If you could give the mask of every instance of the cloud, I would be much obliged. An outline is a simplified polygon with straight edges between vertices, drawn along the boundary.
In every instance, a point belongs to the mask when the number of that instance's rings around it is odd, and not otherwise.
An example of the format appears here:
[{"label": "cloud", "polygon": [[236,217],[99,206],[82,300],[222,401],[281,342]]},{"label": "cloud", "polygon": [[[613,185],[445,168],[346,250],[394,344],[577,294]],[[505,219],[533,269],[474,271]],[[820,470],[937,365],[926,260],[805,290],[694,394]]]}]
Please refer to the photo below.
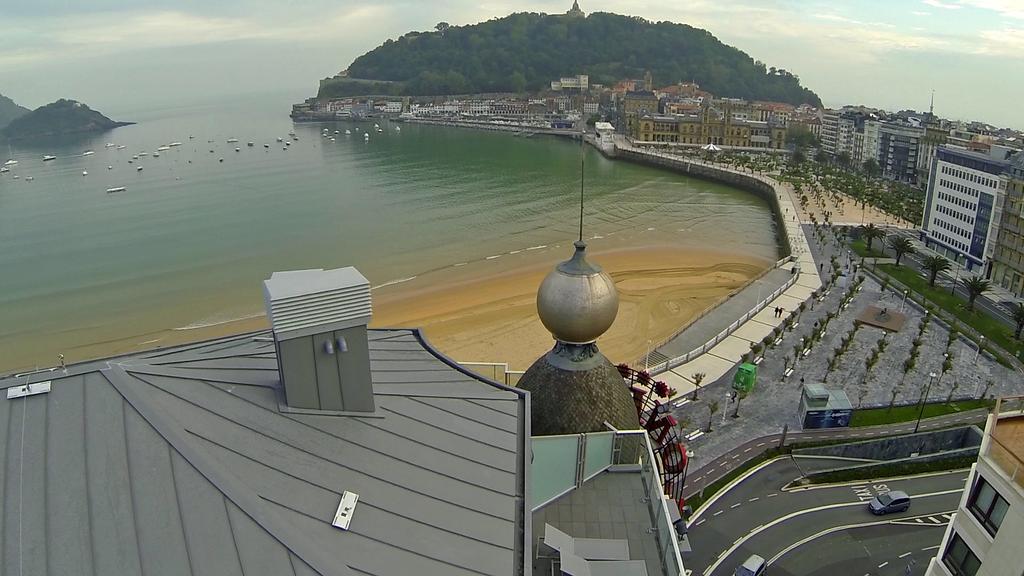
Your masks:
[{"label": "cloud", "polygon": [[923,11],[912,11],[911,14],[916,16],[923,17],[928,17],[932,15],[932,13]]},{"label": "cloud", "polygon": [[990,56],[999,56],[1019,59],[1024,58],[1024,28],[1004,28],[997,30],[984,30],[979,35],[981,40],[975,47],[974,54]]},{"label": "cloud", "polygon": [[958,4],[948,3],[944,2],[941,0],[922,0],[922,3],[929,6],[942,9],[953,10],[962,8],[962,6]]},{"label": "cloud", "polygon": [[1024,19],[1024,1],[1020,0],[958,0],[960,4],[980,9],[988,10],[996,12],[1003,17],[1017,19]]}]

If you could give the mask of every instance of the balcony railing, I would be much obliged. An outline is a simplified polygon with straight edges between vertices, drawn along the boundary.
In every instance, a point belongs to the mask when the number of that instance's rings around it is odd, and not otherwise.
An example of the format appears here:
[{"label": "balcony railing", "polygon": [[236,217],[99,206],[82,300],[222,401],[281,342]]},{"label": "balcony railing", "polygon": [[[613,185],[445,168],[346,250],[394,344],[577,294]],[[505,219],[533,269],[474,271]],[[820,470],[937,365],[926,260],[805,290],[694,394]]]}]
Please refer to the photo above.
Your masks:
[{"label": "balcony railing", "polygon": [[1024,490],[1024,396],[1002,398],[998,400],[992,414],[992,424],[987,432],[985,453],[993,464],[1006,475],[1010,481],[1015,483]]},{"label": "balcony railing", "polygon": [[638,465],[644,496],[652,526],[650,532],[656,539],[663,573],[667,576],[681,576],[685,574],[682,562],[678,536],[672,520],[674,516],[669,509],[670,503],[663,492],[660,471],[661,467],[646,432],[639,431],[614,431],[567,435],[532,437],[531,442],[532,455],[531,474],[531,488],[535,511],[580,487],[588,480],[615,465]]}]

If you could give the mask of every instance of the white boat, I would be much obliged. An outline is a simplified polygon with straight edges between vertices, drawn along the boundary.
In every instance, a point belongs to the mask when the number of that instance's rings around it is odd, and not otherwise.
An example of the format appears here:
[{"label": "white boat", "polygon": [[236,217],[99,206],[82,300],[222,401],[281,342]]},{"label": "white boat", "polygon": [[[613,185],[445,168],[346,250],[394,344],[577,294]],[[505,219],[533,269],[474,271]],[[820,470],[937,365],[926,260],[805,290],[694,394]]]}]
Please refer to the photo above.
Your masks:
[{"label": "white boat", "polygon": [[162,146],[157,148],[157,151],[166,151],[170,149],[170,146]]},{"label": "white boat", "polygon": [[155,158],[161,157],[160,156],[159,152],[154,152],[152,156]]},{"label": "white boat", "polygon": [[169,144],[169,147],[175,147],[180,146],[183,144],[180,142],[173,142]]},{"label": "white boat", "polygon": [[108,170],[112,170],[113,166],[112,168],[112,165],[108,165],[107,168]]},{"label": "white boat", "polygon": [[19,176],[15,174],[15,175],[12,176],[13,179],[19,179]]},{"label": "white boat", "polygon": [[88,172],[87,171],[83,171],[82,174],[83,176],[87,176],[88,174]]},{"label": "white boat", "polygon": [[223,163],[224,162],[224,158],[219,158],[219,162]]},{"label": "white boat", "polygon": [[125,149],[127,147],[124,145],[118,145],[116,149],[119,150]]},{"label": "white boat", "polygon": [[400,132],[401,131],[401,127],[400,126],[396,126],[395,129],[396,132]]},{"label": "white boat", "polygon": [[142,166],[138,166],[137,169],[137,171],[142,171],[143,169],[143,167]]},{"label": "white boat", "polygon": [[231,138],[227,140],[227,143],[237,143],[239,139],[235,138]]},{"label": "white boat", "polygon": [[336,142],[336,138],[332,137],[330,139],[331,142]]},{"label": "white boat", "polygon": [[94,154],[95,152],[91,150],[86,150],[88,151],[83,152],[82,156],[90,156]]},{"label": "white boat", "polygon": [[264,144],[264,148],[269,148],[269,144]]},{"label": "white boat", "polygon": [[375,123],[374,126],[375,129],[381,128],[380,127],[379,125]]},{"label": "white boat", "polygon": [[123,187],[117,187],[109,188],[105,191],[108,193],[113,193],[122,192],[126,191],[126,187],[121,186]]},{"label": "white boat", "polygon": [[335,135],[336,133],[336,135],[340,133],[340,131],[339,130],[335,130],[334,133]]},{"label": "white boat", "polygon": [[275,140],[278,142],[283,142],[283,138],[279,137]]},{"label": "white boat", "polygon": [[240,152],[240,148],[237,147],[233,150],[235,150],[235,152]]},{"label": "white boat", "polygon": [[293,131],[288,132],[289,136],[295,136],[295,132]]},{"label": "white boat", "polygon": [[3,166],[10,166],[17,165],[19,161],[12,159],[10,159],[4,163]]},{"label": "white boat", "polygon": [[366,140],[368,141],[370,137],[369,134],[370,133],[364,133],[364,140]]},{"label": "white boat", "polygon": [[250,142],[247,143],[248,148],[249,147],[253,147],[254,145],[254,143],[250,141]]},{"label": "white boat", "polygon": [[5,173],[9,172],[9,168],[5,166],[0,166],[0,173]]},{"label": "white boat", "polygon": [[43,156],[43,161],[51,161],[56,159],[56,156],[46,155]]},{"label": "white boat", "polygon": [[34,179],[34,177],[32,176],[28,176],[24,179],[27,181],[33,181]]},{"label": "white boat", "polygon": [[345,135],[351,135],[351,131],[347,129],[345,131]]},{"label": "white boat", "polygon": [[109,142],[105,144],[105,148],[111,148],[115,146],[115,144],[113,143],[109,143]]},{"label": "white boat", "polygon": [[290,146],[291,144],[291,142],[285,142],[285,144],[286,146]]},{"label": "white boat", "polygon": [[134,160],[136,160],[140,157],[137,155],[133,155],[132,158]]},{"label": "white boat", "polygon": [[140,157],[149,155],[148,154],[148,152],[142,151],[144,152],[139,152],[138,155]]}]

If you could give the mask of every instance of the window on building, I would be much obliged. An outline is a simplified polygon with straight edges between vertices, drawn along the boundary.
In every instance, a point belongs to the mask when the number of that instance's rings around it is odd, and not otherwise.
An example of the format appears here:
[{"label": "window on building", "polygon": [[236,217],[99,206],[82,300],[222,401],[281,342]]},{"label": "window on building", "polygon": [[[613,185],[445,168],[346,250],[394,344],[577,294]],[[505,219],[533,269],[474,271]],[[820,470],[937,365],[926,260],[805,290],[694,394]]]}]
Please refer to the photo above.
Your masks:
[{"label": "window on building", "polygon": [[976,556],[957,533],[951,540],[941,560],[954,576],[975,576],[980,568],[981,563]]},{"label": "window on building", "polygon": [[1009,505],[984,478],[979,477],[967,507],[992,537],[996,534],[1007,512]]}]

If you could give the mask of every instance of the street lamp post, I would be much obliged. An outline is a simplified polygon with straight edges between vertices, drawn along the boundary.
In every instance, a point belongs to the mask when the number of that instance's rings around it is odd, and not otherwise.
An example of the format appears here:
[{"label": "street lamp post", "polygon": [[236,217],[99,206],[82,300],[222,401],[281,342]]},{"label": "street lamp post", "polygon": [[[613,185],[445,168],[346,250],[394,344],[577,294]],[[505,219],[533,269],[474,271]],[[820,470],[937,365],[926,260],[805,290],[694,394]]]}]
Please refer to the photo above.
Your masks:
[{"label": "street lamp post", "polygon": [[686,459],[682,476],[681,482],[681,486],[680,490],[685,487],[686,480],[689,463],[693,456],[694,456],[694,452],[690,450],[686,450]]},{"label": "street lamp post", "polygon": [[929,381],[922,399],[917,420],[914,429],[914,433],[918,432],[921,419],[922,419],[924,407],[932,384],[936,377],[935,371],[934,372],[929,373]]},{"label": "street lamp post", "polygon": [[647,348],[645,358],[645,369],[644,367],[645,372],[647,372],[649,368],[649,361],[651,344],[651,340],[649,338],[647,341]]},{"label": "street lamp post", "polygon": [[900,312],[902,313],[904,310],[905,305],[909,292],[906,288],[903,292],[903,298],[901,304]]},{"label": "street lamp post", "polygon": [[984,344],[985,338],[983,334],[980,338],[976,353],[976,358],[975,356],[974,363],[976,364],[980,356],[981,351]]}]

